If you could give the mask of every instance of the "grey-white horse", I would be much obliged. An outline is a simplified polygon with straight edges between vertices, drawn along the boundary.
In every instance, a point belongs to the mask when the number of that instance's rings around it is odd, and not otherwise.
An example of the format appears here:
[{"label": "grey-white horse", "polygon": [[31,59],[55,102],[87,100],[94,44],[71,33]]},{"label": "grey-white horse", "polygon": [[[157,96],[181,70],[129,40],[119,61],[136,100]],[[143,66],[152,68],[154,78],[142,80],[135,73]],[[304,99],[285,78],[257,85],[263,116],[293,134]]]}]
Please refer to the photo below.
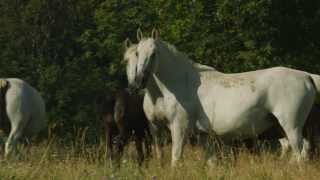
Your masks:
[{"label": "grey-white horse", "polygon": [[3,79],[3,77],[0,81],[0,89],[1,95],[0,99],[1,118],[1,124],[3,124],[7,117],[11,126],[9,135],[5,143],[5,156],[6,158],[14,152],[16,151],[17,141],[23,136],[28,136],[36,134],[41,130],[45,128],[47,124],[45,109],[45,104],[42,98],[36,89],[32,87],[27,83],[21,79],[11,78]]},{"label": "grey-white horse", "polygon": [[[298,161],[305,159],[306,154],[302,153],[303,141],[302,130],[306,119],[314,102],[320,91],[320,79],[318,75],[312,75],[302,71],[281,67],[270,68],[256,71],[233,74],[227,74],[208,68],[198,68],[202,65],[195,65],[185,54],[180,52],[173,46],[159,39],[156,30],[150,38],[143,38],[142,33],[138,32],[139,42],[137,46],[135,56],[127,60],[127,74],[129,86],[136,88],[147,88],[144,100],[144,110],[148,119],[152,125],[153,131],[157,131],[157,124],[164,120],[171,132],[172,138],[172,165],[174,166],[182,154],[184,137],[187,129],[196,127],[226,142],[230,141],[235,138],[242,139],[253,137],[271,127],[274,123],[268,120],[270,115],[275,116],[286,134],[293,151],[293,158]],[[210,162],[216,158],[213,150],[208,161]]]}]

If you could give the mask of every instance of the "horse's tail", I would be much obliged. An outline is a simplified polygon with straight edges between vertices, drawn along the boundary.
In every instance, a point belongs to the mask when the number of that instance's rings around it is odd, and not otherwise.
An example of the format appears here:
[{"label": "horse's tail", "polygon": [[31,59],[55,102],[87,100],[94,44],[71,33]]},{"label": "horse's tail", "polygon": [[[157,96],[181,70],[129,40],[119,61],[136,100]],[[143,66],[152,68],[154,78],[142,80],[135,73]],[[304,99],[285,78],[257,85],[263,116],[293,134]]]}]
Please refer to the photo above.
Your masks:
[{"label": "horse's tail", "polygon": [[316,103],[319,104],[320,104],[320,75],[314,74],[310,74],[311,77],[315,86],[316,92],[317,92],[316,99]]},{"label": "horse's tail", "polygon": [[6,101],[5,99],[7,91],[9,86],[9,82],[7,80],[1,79],[0,80],[0,129],[4,130],[5,131],[6,131],[6,127],[5,126],[6,122],[5,122],[7,118],[6,107]]}]

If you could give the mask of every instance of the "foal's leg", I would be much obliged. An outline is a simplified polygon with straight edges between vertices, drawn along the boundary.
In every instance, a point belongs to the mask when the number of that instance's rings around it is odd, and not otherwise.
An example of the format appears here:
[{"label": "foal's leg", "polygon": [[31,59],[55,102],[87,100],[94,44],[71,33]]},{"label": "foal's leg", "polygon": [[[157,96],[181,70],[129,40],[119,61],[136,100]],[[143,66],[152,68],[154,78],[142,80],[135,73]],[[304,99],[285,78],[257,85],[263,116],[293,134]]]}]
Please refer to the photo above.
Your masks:
[{"label": "foal's leg", "polygon": [[145,131],[144,142],[145,149],[146,153],[146,157],[149,159],[151,155],[152,147],[151,148],[152,138],[151,133],[149,129]]},{"label": "foal's leg", "polygon": [[125,146],[128,142],[129,137],[126,135],[119,135],[116,143],[116,151],[117,155],[116,160],[118,164],[119,167],[120,165],[120,161],[123,155],[124,148]]},{"label": "foal's leg", "polygon": [[5,148],[6,137],[5,139],[4,135],[1,134],[1,131],[0,133],[0,156],[1,158],[0,159],[4,157],[4,153],[5,151],[3,150],[5,150],[4,146]]},{"label": "foal's leg", "polygon": [[163,156],[164,152],[163,154],[163,137],[161,137],[162,134],[160,128],[156,125],[152,123],[150,123],[150,131],[154,139],[155,146],[157,157],[161,162],[162,165]]},{"label": "foal's leg", "polygon": [[112,155],[113,157],[113,150],[112,135],[111,130],[109,126],[107,124],[106,131],[106,157],[110,158],[108,159],[111,160],[113,159]]},{"label": "foal's leg", "polygon": [[144,154],[142,146],[142,139],[143,139],[140,135],[136,135],[135,139],[135,143],[138,156],[138,163],[140,167],[144,159]]}]

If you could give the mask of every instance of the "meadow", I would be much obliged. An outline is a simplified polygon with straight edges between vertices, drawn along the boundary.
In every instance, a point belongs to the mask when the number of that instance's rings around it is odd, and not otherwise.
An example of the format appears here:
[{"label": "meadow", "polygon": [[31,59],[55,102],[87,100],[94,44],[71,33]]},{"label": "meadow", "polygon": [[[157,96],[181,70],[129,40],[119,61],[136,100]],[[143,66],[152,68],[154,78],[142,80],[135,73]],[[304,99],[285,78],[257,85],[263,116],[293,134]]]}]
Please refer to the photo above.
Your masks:
[{"label": "meadow", "polygon": [[319,161],[312,161],[298,165],[293,163],[289,163],[289,157],[282,159],[279,158],[279,153],[276,152],[264,151],[258,154],[253,154],[244,149],[240,149],[239,155],[235,159],[222,156],[222,160],[214,167],[209,168],[205,166],[202,149],[196,146],[186,145],[183,160],[176,169],[171,169],[170,164],[170,145],[165,145],[165,156],[162,165],[153,152],[153,157],[145,164],[140,168],[135,161],[136,154],[132,142],[128,147],[121,164],[121,168],[117,170],[111,167],[110,161],[105,158],[105,144],[102,139],[100,143],[92,145],[86,144],[81,138],[72,143],[60,143],[59,139],[53,138],[49,140],[27,147],[20,147],[20,155],[8,161],[1,161],[0,175],[0,179],[10,180],[23,179],[39,179],[43,180],[47,179],[58,180],[85,180],[132,179],[149,179],[153,180],[170,179],[217,179],[221,180],[230,179],[241,179],[246,180],[255,179],[306,179],[310,180],[315,179],[319,179],[320,173],[319,169],[320,165]]}]

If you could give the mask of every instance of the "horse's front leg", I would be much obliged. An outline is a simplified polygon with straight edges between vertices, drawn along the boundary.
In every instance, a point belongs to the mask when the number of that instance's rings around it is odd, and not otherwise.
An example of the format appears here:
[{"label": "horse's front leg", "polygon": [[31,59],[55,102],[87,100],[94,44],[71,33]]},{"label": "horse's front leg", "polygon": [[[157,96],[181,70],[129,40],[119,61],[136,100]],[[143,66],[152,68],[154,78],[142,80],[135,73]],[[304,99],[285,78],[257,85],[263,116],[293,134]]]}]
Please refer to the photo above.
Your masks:
[{"label": "horse's front leg", "polygon": [[178,160],[182,157],[184,142],[185,135],[187,127],[186,123],[180,119],[175,119],[170,126],[171,133],[172,139],[172,157],[171,166],[174,167],[177,165]]}]

